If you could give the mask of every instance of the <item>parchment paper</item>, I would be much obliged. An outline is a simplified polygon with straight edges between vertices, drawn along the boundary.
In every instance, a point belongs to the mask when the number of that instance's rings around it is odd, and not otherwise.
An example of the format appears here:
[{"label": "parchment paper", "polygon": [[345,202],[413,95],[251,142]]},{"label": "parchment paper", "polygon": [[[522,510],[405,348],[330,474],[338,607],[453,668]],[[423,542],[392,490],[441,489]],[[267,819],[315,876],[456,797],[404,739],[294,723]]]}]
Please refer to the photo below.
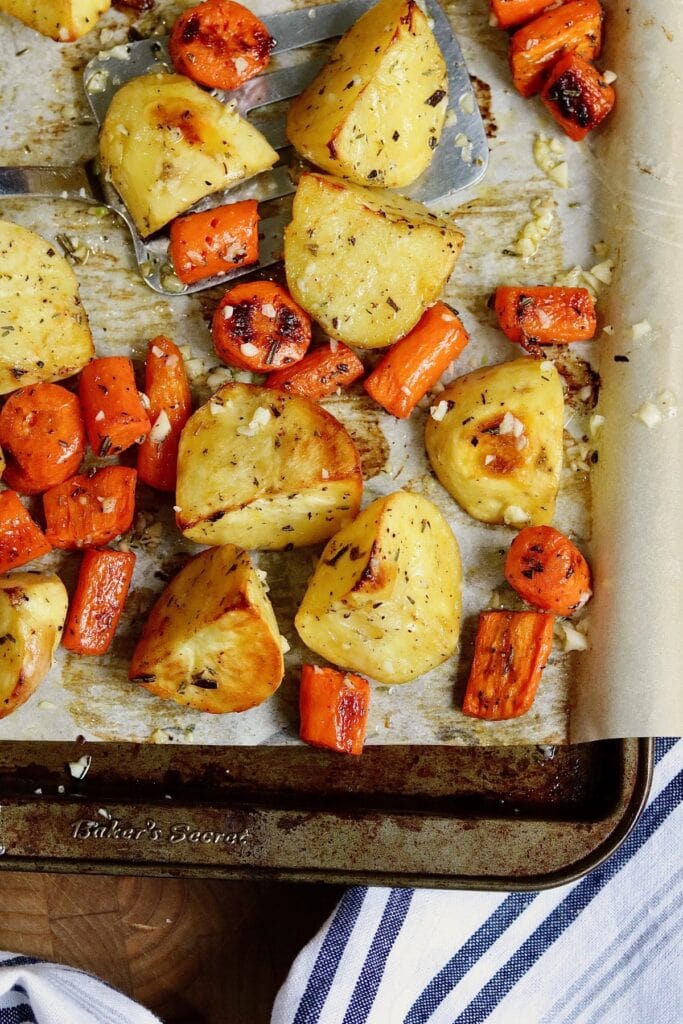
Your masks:
[{"label": "parchment paper", "polygon": [[[577,704],[572,739],[673,731],[674,718],[648,718],[656,682],[663,695],[673,690],[673,664],[681,671],[681,638],[671,628],[680,605],[680,531],[673,537],[676,509],[682,510],[680,420],[669,419],[653,432],[630,417],[647,393],[679,385],[683,376],[674,335],[676,246],[672,236],[664,260],[659,237],[678,210],[660,178],[632,170],[633,131],[644,131],[643,153],[665,85],[663,79],[646,101],[621,65],[632,62],[636,82],[645,52],[649,77],[657,71],[659,56],[678,52],[658,23],[643,28],[644,15],[659,4],[631,4],[631,20],[610,10],[606,31],[613,44],[609,62],[619,74],[620,112],[595,148],[566,144],[571,187],[559,191],[534,164],[531,147],[538,131],[561,138],[537,102],[525,102],[512,91],[505,57],[506,35],[488,27],[488,7],[482,0],[465,0],[448,5],[490,130],[491,161],[484,183],[444,204],[468,237],[447,292],[473,337],[451,375],[520,355],[498,332],[486,300],[498,283],[547,283],[571,265],[599,262],[591,247],[603,241],[616,253],[620,269],[605,314],[619,332],[599,339],[606,423],[600,440],[595,535],[591,542],[590,484],[586,469],[565,467],[555,523],[589,549],[595,565],[598,595],[590,607],[590,651],[580,654],[554,650],[531,713],[511,723],[486,723],[466,718],[459,710],[471,656],[477,612],[485,607],[519,607],[504,581],[503,560],[514,531],[476,523],[460,510],[431,474],[423,450],[424,409],[404,425],[384,414],[360,390],[328,401],[328,408],[349,426],[362,452],[366,502],[400,487],[419,491],[434,500],[449,518],[462,549],[465,577],[461,654],[413,684],[373,688],[369,743],[486,744],[567,742],[570,734],[570,703]],[[281,631],[292,646],[282,687],[268,703],[241,715],[208,716],[161,701],[127,682],[127,662],[143,618],[166,580],[194,548],[178,537],[170,510],[151,490],[139,489],[141,515],[126,542],[139,555],[132,592],[112,650],[99,660],[61,654],[51,675],[28,704],[0,722],[0,738],[53,740],[74,738],[214,744],[296,744],[298,665],[310,657],[298,642],[291,622],[318,553],[315,549],[254,556],[267,575]],[[86,206],[60,201],[15,200],[0,203],[0,214],[54,238],[61,233],[82,238],[93,252],[85,265],[76,268],[99,354],[130,353],[139,360],[150,337],[163,331],[188,348],[197,376],[196,399],[207,399],[206,371],[216,366],[208,328],[220,291],[170,299],[155,295],[140,281],[125,230],[115,218],[100,219]],[[5,164],[78,163],[95,154],[96,136],[80,86],[81,67],[98,50],[125,40],[131,19],[112,10],[91,35],[76,45],[58,46],[0,15],[0,162]],[[585,437],[595,391],[587,362],[596,355],[585,345],[555,353],[572,385],[567,390],[567,442]],[[531,201],[548,196],[557,204],[551,232],[528,262],[509,254],[511,245],[530,216]],[[638,363],[612,364],[628,324],[647,317],[657,330],[656,368],[646,343]],[[663,211],[647,244],[646,267],[641,258],[645,235],[635,224],[653,206]],[[46,560],[73,586],[78,556],[53,554]],[[141,23],[172,17],[185,4],[161,2]],[[656,162],[678,181],[666,141]],[[638,542],[646,527],[658,544]],[[276,8],[267,2],[252,5],[260,14]],[[647,34],[649,51],[638,42],[640,32]],[[665,576],[671,592],[662,600]],[[655,317],[653,293],[661,304]]]}]

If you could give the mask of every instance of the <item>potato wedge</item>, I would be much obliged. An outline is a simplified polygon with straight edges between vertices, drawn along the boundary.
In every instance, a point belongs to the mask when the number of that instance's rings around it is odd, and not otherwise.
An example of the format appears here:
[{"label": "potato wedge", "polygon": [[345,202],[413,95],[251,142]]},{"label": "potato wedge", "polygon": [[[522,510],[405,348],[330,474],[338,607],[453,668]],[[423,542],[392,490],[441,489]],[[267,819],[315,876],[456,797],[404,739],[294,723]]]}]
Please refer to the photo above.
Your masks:
[{"label": "potato wedge", "polygon": [[441,483],[469,514],[480,521],[518,526],[548,524],[552,521],[562,466],[564,407],[561,379],[552,362],[524,358],[474,371],[457,379],[441,393],[427,420],[425,440],[428,457]]},{"label": "potato wedge", "polygon": [[7,716],[25,702],[36,690],[50,669],[54,653],[60,641],[67,611],[68,597],[64,585],[56,575],[31,572],[17,572],[0,577],[0,718]]},{"label": "potato wedge", "polygon": [[332,416],[311,399],[235,382],[224,386],[192,416],[182,431],[179,450],[176,502],[178,528],[190,539],[205,544],[233,543],[248,549],[275,549],[304,546],[326,540],[356,515],[360,504],[362,481],[359,456],[347,430]]},{"label": "potato wedge", "polygon": [[322,325],[331,337],[360,348],[384,348],[403,336],[417,323],[425,308],[437,299],[454,266],[465,237],[451,222],[436,217],[420,204],[384,190],[368,189],[321,174],[307,173],[301,177],[293,204],[293,219],[285,233],[285,264],[288,285],[295,300]]},{"label": "potato wedge", "polygon": [[155,695],[204,712],[221,713],[244,711],[267,700],[280,685],[284,674],[282,646],[278,627],[272,607],[248,553],[231,545],[208,549],[191,559],[165,589],[152,609],[132,657],[129,676]]},{"label": "potato wedge", "polygon": [[427,167],[440,138],[446,114],[448,82],[446,65],[425,15],[414,0],[382,0],[359,19],[338,44],[327,63],[312,82],[291,105],[286,128],[290,140],[301,155],[324,170],[357,183],[383,187],[402,187],[414,181]]},{"label": "potato wedge", "polygon": [[87,33],[95,26],[101,15],[109,9],[112,0],[0,0],[0,11],[12,15],[42,34],[61,42],[74,41]]},{"label": "potato wedge", "polygon": [[100,154],[103,169],[126,204],[141,235],[147,237],[204,197],[251,177],[272,166],[278,155],[262,135],[236,112],[183,76],[168,74],[148,74],[129,80],[115,95],[105,116],[100,135]]},{"label": "potato wedge", "polygon": [[435,504],[417,494],[400,491],[372,502],[353,523],[340,530],[325,548],[295,618],[295,626],[303,642],[315,652],[342,668],[366,674],[381,682],[391,684],[408,682],[446,660],[457,648],[461,607],[461,565],[458,544],[446,520]]},{"label": "potato wedge", "polygon": [[0,394],[5,394],[25,386],[43,381],[57,381],[75,374],[94,356],[94,346],[86,314],[80,300],[77,279],[71,267],[50,242],[39,235],[12,222],[0,221],[0,369]]}]

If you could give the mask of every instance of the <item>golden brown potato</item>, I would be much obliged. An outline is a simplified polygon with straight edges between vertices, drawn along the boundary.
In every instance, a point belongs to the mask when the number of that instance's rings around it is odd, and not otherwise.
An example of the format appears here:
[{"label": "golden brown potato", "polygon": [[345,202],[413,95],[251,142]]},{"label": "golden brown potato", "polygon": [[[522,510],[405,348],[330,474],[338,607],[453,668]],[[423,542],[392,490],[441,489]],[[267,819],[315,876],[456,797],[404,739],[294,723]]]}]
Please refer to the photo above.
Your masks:
[{"label": "golden brown potato", "polygon": [[0,220],[0,368],[0,395],[42,381],[57,381],[75,374],[94,356],[94,348],[86,313],[81,304],[76,277],[71,267],[50,242],[33,232],[14,223]]},{"label": "golden brown potato", "polygon": [[461,604],[461,567],[458,543],[438,507],[418,494],[400,491],[372,502],[353,523],[340,530],[325,548],[294,620],[302,641],[316,653],[345,669],[363,673],[389,685],[408,682],[445,661],[457,649]]},{"label": "golden brown potato", "polygon": [[446,114],[448,81],[445,63],[424,13],[414,0],[382,0],[359,19],[337,45],[328,63],[290,107],[287,125],[288,137],[301,155],[324,170],[357,183],[383,187],[402,187],[414,181],[427,167],[440,138]]},{"label": "golden brown potato", "polygon": [[31,572],[17,572],[0,577],[0,718],[7,716],[27,700],[36,690],[50,669],[54,653],[60,641],[67,611],[68,599],[65,587],[56,575]]},{"label": "golden brown potato", "polygon": [[134,652],[130,668],[130,678],[158,696],[203,712],[220,713],[244,711],[267,700],[282,682],[284,668],[281,639],[273,610],[262,583],[247,553],[230,545],[207,550],[192,558],[164,590],[152,610]]},{"label": "golden brown potato", "polygon": [[103,169],[126,204],[141,235],[146,237],[206,196],[228,188],[273,166],[278,155],[262,135],[236,112],[182,75],[148,74],[130,80],[116,92],[105,117],[100,134],[100,153]]},{"label": "golden brown potato", "polygon": [[468,513],[480,521],[521,527],[528,524],[545,525],[552,521],[562,465],[564,404],[561,380],[553,362],[522,358],[475,371],[456,379],[440,394],[427,420],[425,440],[428,457],[441,483]]},{"label": "golden brown potato", "polygon": [[112,0],[0,0],[0,11],[14,16],[35,30],[58,41],[63,42],[76,40],[92,29],[103,13],[109,9]]},{"label": "golden brown potato", "polygon": [[285,263],[288,286],[295,300],[317,320],[331,337],[360,348],[384,348],[405,334],[417,323],[425,308],[438,298],[455,264],[465,236],[452,224],[431,214],[425,207],[388,191],[365,188],[321,174],[308,173],[301,176],[293,206],[293,219],[285,233]]},{"label": "golden brown potato", "polygon": [[178,526],[188,539],[207,544],[233,543],[248,549],[276,549],[313,544],[325,540],[355,516],[360,504],[362,481],[359,456],[348,432],[335,418],[310,399],[247,384],[232,383],[220,388],[208,403],[194,413],[183,430],[179,449],[176,500]]}]

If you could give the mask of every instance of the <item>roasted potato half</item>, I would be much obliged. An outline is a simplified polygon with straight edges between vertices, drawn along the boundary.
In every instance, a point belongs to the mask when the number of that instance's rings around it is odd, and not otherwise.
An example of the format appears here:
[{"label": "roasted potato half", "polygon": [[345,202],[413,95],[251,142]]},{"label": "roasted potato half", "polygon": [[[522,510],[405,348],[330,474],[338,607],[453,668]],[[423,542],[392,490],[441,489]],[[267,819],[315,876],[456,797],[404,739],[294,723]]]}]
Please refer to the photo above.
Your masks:
[{"label": "roasted potato half", "polygon": [[401,491],[373,501],[353,523],[340,530],[324,549],[294,621],[302,641],[318,654],[342,668],[366,674],[385,684],[407,683],[446,660],[457,648],[461,607],[461,565],[458,544],[444,516],[434,504],[418,494]]},{"label": "roasted potato half", "polygon": [[204,712],[219,713],[244,711],[267,700],[280,685],[284,672],[281,638],[273,610],[263,585],[247,553],[231,545],[208,549],[191,559],[165,589],[152,609],[132,658],[129,676],[155,695]]},{"label": "roasted potato half", "polygon": [[370,186],[401,187],[413,182],[427,167],[440,138],[446,114],[448,82],[445,62],[423,11],[414,0],[382,0],[359,19],[338,44],[327,63],[313,81],[291,105],[287,123],[288,136],[299,153],[314,164],[338,176]]},{"label": "roasted potato half", "polygon": [[475,371],[456,379],[441,393],[427,420],[425,440],[428,457],[441,483],[469,514],[480,521],[515,526],[548,524],[552,521],[562,466],[564,406],[561,379],[552,362],[524,358]]},{"label": "roasted potato half", "polygon": [[285,263],[288,286],[295,300],[322,325],[331,337],[360,348],[384,348],[403,336],[417,323],[425,308],[438,298],[454,266],[465,237],[451,222],[436,217],[420,204],[385,190],[365,188],[321,174],[306,173],[300,179],[293,205],[293,219],[285,233]]},{"label": "roasted potato half", "polygon": [[75,41],[93,28],[102,14],[108,10],[112,0],[0,0],[0,11],[14,16],[28,26],[49,37],[61,42]]},{"label": "roasted potato half", "polygon": [[177,524],[186,537],[197,542],[216,545],[230,543],[249,549],[277,549],[304,546],[326,540],[357,514],[363,489],[359,456],[349,433],[335,418],[310,399],[246,384],[232,383],[220,388],[208,403],[194,413],[183,430],[179,448],[176,505]]},{"label": "roasted potato half", "polygon": [[32,572],[17,572],[0,577],[0,718],[7,716],[25,702],[36,690],[50,669],[54,653],[60,641],[68,607],[67,591],[57,575]]},{"label": "roasted potato half", "polygon": [[249,178],[272,166],[278,155],[262,135],[236,112],[183,76],[170,74],[148,74],[130,80],[117,91],[105,116],[100,135],[100,153],[103,170],[118,192],[129,210],[141,235],[147,237],[206,196]]},{"label": "roasted potato half", "polygon": [[86,314],[80,299],[77,279],[71,267],[50,242],[34,232],[12,222],[0,221],[0,384],[0,394],[5,394],[25,386],[44,381],[58,381],[77,373],[94,355],[94,346]]}]

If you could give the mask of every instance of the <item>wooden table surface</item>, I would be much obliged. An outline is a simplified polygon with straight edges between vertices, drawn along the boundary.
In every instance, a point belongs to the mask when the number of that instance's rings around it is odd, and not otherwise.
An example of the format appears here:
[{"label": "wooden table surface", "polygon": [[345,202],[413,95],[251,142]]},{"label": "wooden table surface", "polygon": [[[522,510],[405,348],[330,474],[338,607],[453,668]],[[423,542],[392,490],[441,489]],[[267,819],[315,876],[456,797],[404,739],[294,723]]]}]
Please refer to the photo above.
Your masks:
[{"label": "wooden table surface", "polygon": [[268,1024],[273,999],[295,955],[332,910],[342,891],[341,887],[283,883],[0,872],[0,949],[38,956],[86,969],[106,980],[157,1013],[166,1024]]}]

